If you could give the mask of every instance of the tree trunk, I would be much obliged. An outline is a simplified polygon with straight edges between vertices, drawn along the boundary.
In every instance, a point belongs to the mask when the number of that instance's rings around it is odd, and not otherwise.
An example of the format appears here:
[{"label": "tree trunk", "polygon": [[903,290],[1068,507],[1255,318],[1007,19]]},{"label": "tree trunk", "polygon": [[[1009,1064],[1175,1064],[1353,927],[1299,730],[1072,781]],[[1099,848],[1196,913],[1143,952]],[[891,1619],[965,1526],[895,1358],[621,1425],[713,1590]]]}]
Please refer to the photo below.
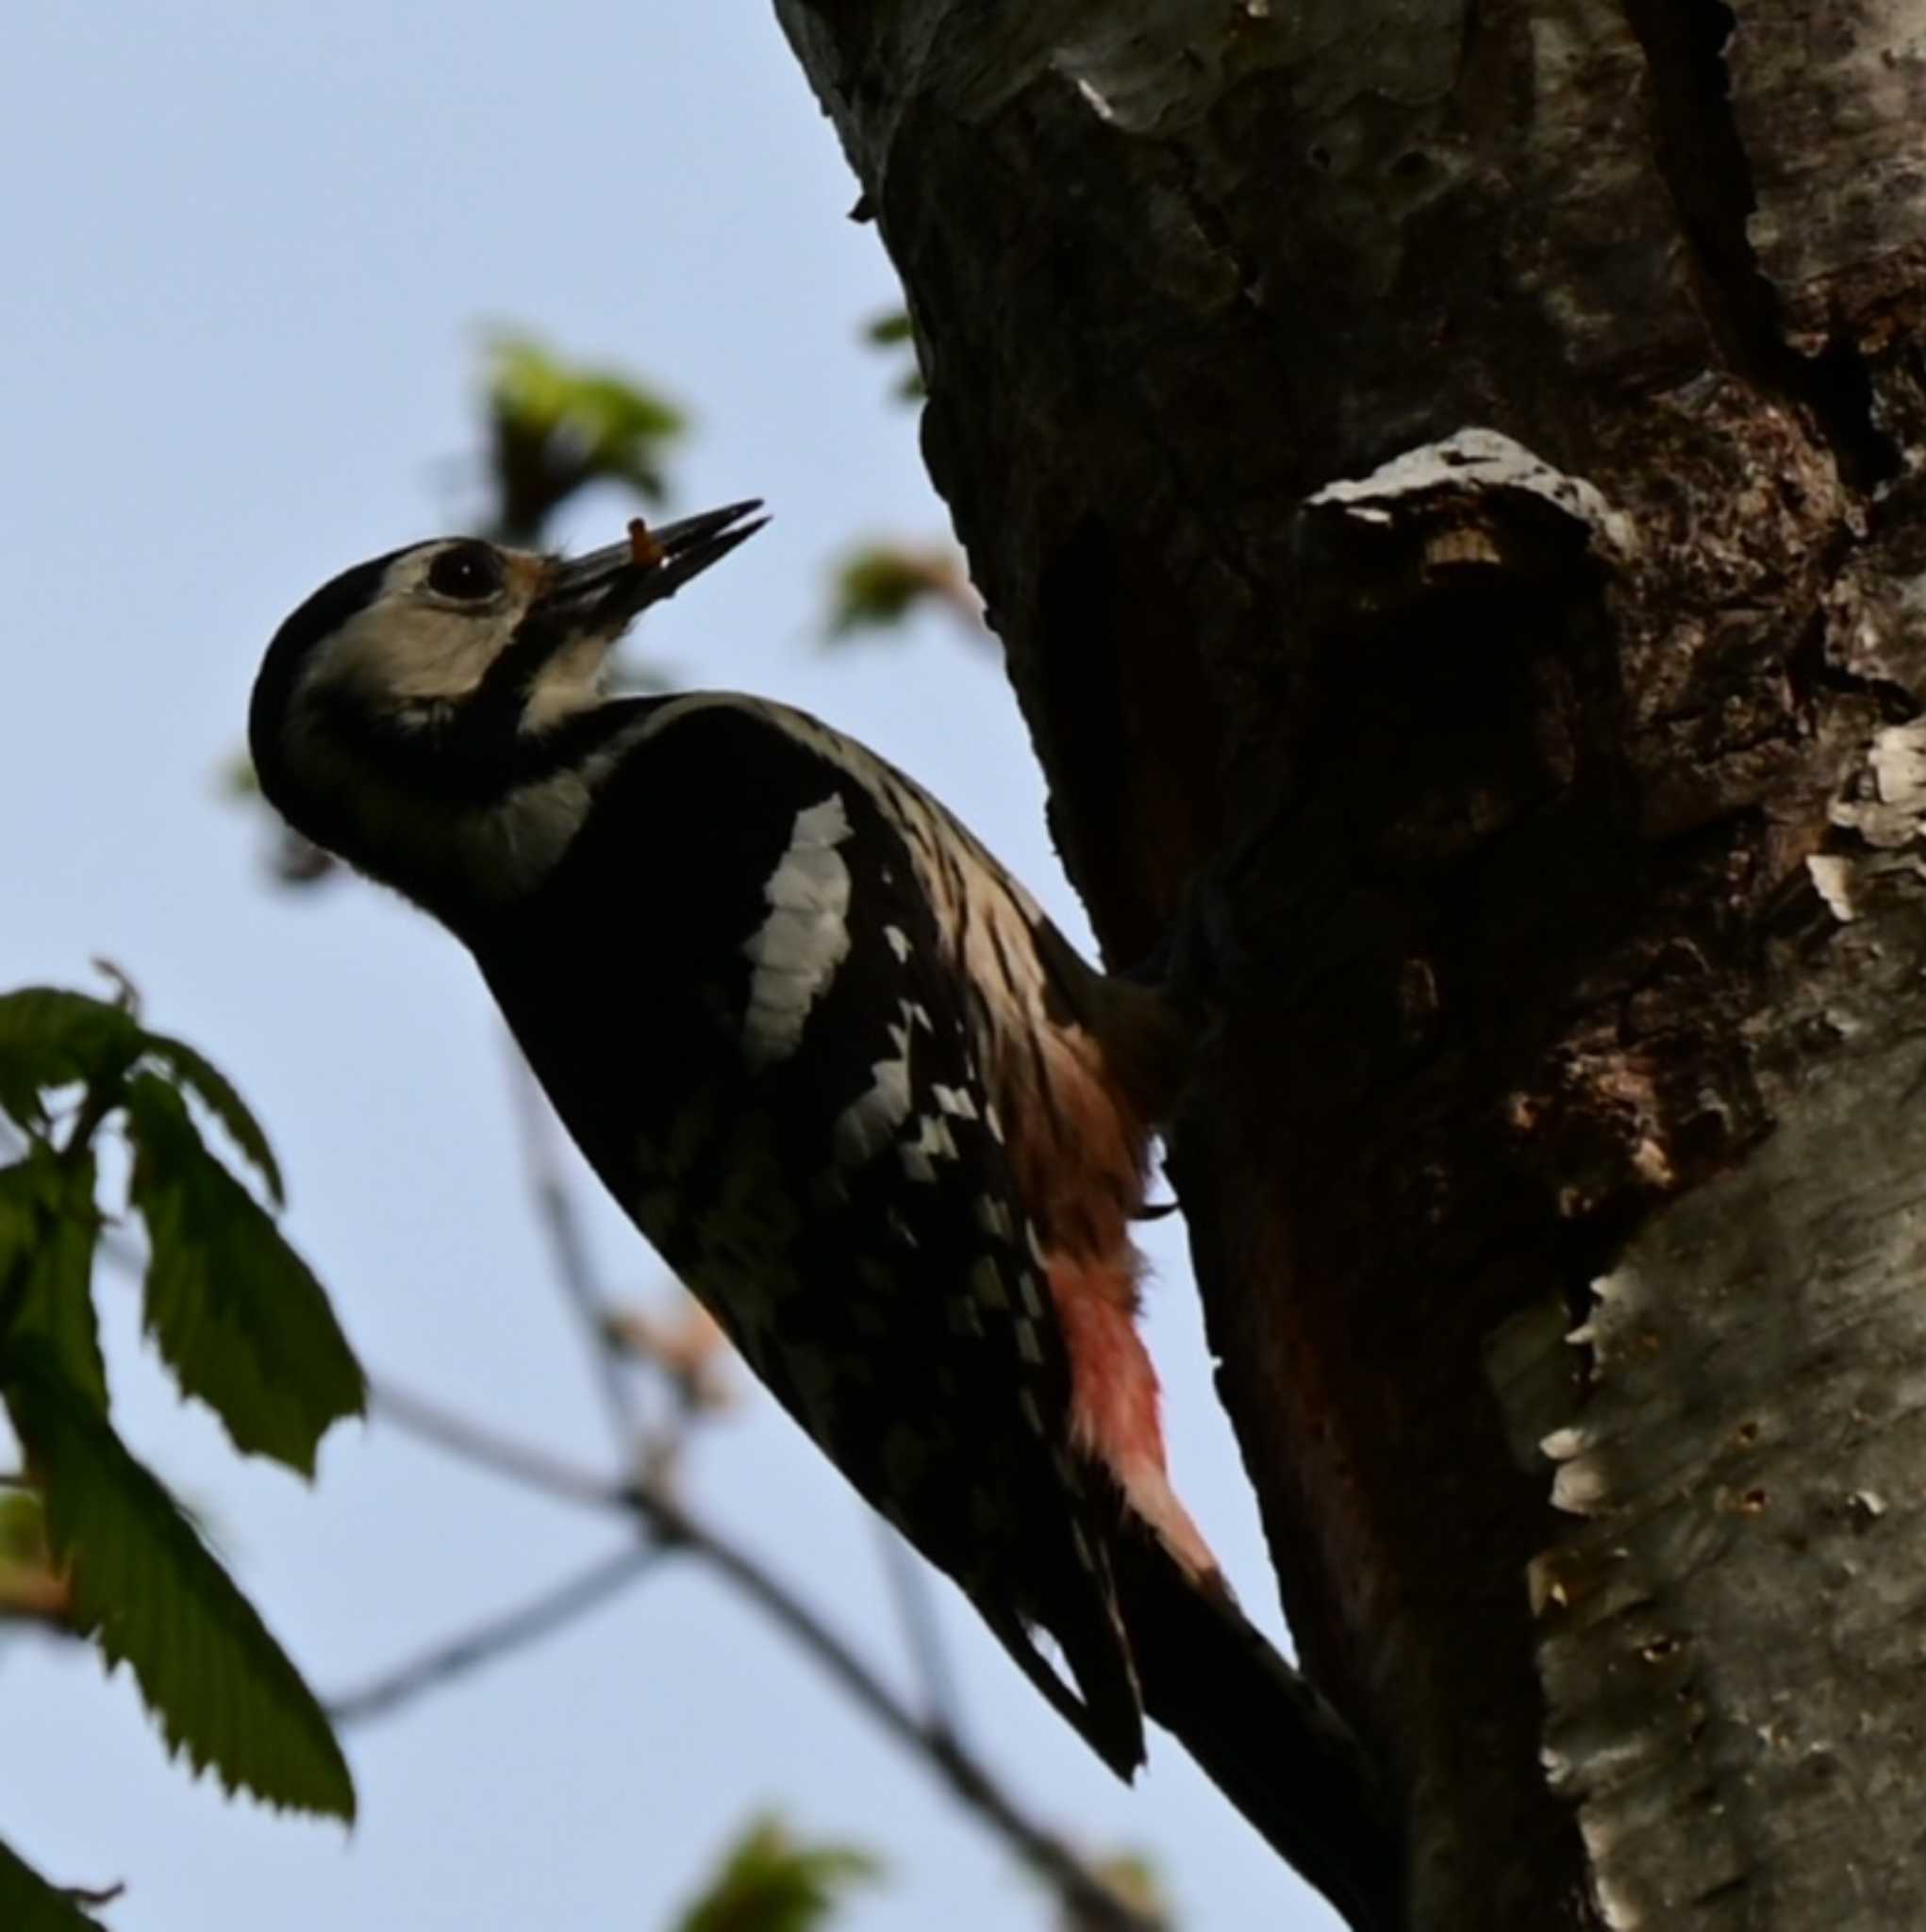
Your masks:
[{"label": "tree trunk", "polygon": [[1054,828],[1113,961],[1144,954],[1210,867],[1231,1009],[1174,1150],[1220,1369],[1304,1663],[1383,1757],[1407,1808],[1414,1927],[1881,1927],[1926,1924],[1919,1756],[1926,1730],[1925,1320],[1915,1286],[1926,1235],[1926,525],[1922,520],[1926,0],[776,0],[905,281],[929,386],[924,449],[971,555],[1052,786]]}]

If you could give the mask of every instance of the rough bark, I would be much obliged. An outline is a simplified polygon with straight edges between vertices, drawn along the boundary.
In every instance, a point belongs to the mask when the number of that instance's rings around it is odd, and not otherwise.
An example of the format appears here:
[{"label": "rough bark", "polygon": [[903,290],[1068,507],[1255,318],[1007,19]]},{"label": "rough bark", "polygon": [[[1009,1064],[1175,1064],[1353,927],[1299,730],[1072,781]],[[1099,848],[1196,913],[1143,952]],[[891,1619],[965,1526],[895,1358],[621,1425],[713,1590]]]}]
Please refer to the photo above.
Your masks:
[{"label": "rough bark", "polygon": [[987,597],[1052,788],[1054,831],[1113,960],[1144,953],[1218,854],[1237,932],[1229,1021],[1177,1141],[1177,1169],[1221,1374],[1303,1659],[1389,1763],[1409,1809],[1414,1926],[1874,1927],[1926,1924],[1919,1758],[1926,1711],[1926,1550],[1921,1550],[1926,1091],[1926,525],[1922,520],[1926,0],[776,0],[905,281],[930,389],[924,447]]}]

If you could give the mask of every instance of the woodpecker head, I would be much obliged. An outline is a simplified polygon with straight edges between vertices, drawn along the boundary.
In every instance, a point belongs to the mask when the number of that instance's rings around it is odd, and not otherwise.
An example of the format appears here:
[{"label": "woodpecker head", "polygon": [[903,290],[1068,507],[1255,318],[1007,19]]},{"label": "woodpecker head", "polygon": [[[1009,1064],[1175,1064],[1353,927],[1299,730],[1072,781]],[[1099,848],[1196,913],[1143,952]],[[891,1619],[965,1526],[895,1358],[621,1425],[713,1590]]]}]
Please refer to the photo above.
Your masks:
[{"label": "woodpecker head", "polygon": [[630,541],[569,561],[460,537],[422,542],[354,567],[322,587],[286,620],[273,641],[253,691],[250,748],[264,794],[301,833],[369,872],[425,898],[419,874],[438,847],[540,786],[562,781],[596,738],[605,660],[641,610],[664,599],[762,526],[753,500],[649,530],[635,524]]}]

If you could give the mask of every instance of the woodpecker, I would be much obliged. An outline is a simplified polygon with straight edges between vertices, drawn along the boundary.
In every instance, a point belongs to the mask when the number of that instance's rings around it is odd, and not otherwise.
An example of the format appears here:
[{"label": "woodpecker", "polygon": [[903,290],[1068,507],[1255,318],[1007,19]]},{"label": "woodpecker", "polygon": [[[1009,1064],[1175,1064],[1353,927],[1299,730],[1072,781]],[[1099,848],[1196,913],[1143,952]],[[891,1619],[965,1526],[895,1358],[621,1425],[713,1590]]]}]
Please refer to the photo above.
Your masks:
[{"label": "woodpecker", "polygon": [[755,501],[668,525],[570,561],[459,537],[413,544],[346,571],[299,606],[272,641],[252,696],[250,745],[264,793],[299,833],[424,908],[467,945],[560,1118],[619,1205],[719,1321],[752,1368],[862,1495],[962,1589],[1024,1674],[1121,1777],[1143,1762],[1145,1712],[1171,1728],[1273,1844],[1360,1925],[1386,1924],[1396,1867],[1370,1769],[1339,1718],[1248,1623],[1167,1475],[1155,1374],[1136,1327],[1138,1267],[1129,1225],[1142,1209],[1151,1135],[1176,1104],[1194,1029],[1182,1002],[1085,962],[1030,896],[944,806],[884,758],[798,709],[732,692],[607,696],[603,666],[629,625],[762,527]]}]

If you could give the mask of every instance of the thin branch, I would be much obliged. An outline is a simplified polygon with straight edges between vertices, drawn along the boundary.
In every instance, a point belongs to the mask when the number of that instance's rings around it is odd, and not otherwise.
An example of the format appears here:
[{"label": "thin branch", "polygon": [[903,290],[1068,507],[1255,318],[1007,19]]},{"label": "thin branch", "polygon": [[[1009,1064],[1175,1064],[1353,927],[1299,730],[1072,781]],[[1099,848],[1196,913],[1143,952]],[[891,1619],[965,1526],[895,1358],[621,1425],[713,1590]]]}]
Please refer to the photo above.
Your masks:
[{"label": "thin branch", "polygon": [[529,1487],[587,1507],[622,1511],[653,1530],[656,1548],[681,1548],[700,1557],[780,1625],[888,1733],[926,1760],[961,1803],[996,1830],[1028,1866],[1053,1887],[1087,1932],[1165,1932],[1161,1923],[1127,1904],[1061,1840],[1028,1819],[982,1762],[936,1724],[921,1721],[799,1595],[727,1538],[710,1527],[667,1492],[645,1484],[615,1485],[450,1412],[435,1404],[382,1382],[370,1389],[374,1411],[444,1451]]},{"label": "thin branch", "polygon": [[558,1630],[632,1584],[663,1556],[660,1544],[626,1547],[512,1610],[484,1622],[327,1704],[328,1715],[338,1724],[353,1724],[390,1714],[424,1692],[451,1683]]},{"label": "thin branch", "polygon": [[369,1386],[370,1413],[387,1419],[407,1432],[456,1457],[558,1499],[591,1507],[633,1513],[632,1491],[540,1449],[511,1441],[484,1426],[468,1422],[435,1402],[383,1379]]},{"label": "thin branch", "polygon": [[538,1083],[516,1044],[505,1036],[523,1159],[537,1211],[554,1257],[556,1275],[583,1336],[605,1410],[625,1464],[636,1457],[641,1430],[632,1391],[620,1353],[611,1345],[608,1333],[609,1301],[598,1279],[584,1232],[557,1160],[554,1124]]},{"label": "thin branch", "polygon": [[923,1693],[925,1717],[930,1730],[955,1739],[961,1738],[960,1699],[928,1579],[921,1560],[893,1527],[880,1517],[873,1517],[881,1559],[911,1659]]}]

